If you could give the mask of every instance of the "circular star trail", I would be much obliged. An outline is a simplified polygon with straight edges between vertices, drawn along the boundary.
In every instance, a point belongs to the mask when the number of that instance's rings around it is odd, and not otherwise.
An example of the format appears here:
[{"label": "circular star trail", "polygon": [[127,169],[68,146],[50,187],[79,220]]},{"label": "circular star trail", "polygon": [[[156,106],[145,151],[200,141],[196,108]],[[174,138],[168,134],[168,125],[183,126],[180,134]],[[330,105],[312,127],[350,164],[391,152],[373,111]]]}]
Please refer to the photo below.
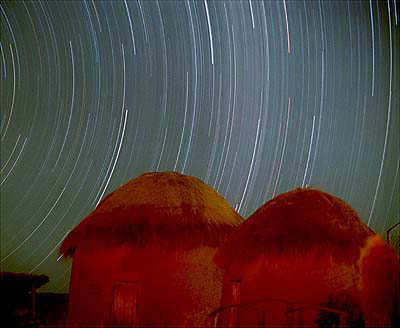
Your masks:
[{"label": "circular star trail", "polygon": [[45,289],[64,293],[68,288],[71,262],[58,258],[58,248],[65,235],[94,209],[102,198],[120,185],[146,171],[173,170],[200,178],[218,191],[246,218],[272,196],[297,187],[311,186],[325,190],[346,200],[375,231],[382,233],[399,220],[399,165],[400,161],[399,122],[399,74],[400,70],[398,9],[395,1],[208,1],[13,1],[0,3],[1,182],[1,270],[49,274],[50,282]]}]

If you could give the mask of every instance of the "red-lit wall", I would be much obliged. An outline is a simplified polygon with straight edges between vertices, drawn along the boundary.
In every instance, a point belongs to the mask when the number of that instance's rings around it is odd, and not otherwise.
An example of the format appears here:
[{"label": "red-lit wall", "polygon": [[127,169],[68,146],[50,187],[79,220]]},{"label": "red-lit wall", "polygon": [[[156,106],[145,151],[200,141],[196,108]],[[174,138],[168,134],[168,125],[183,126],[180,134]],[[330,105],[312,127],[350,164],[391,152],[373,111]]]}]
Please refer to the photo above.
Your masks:
[{"label": "red-lit wall", "polygon": [[[320,304],[328,306],[329,301],[338,311],[350,309],[357,312],[358,294],[357,288],[358,278],[356,267],[343,264],[335,264],[327,257],[300,256],[288,257],[262,258],[240,267],[228,269],[224,276],[224,280],[237,279],[241,280],[240,287],[240,303],[251,305],[239,308],[237,322],[239,326],[249,326],[258,324],[262,319],[269,325],[297,326],[301,323],[308,327],[317,327],[315,321],[318,317],[320,310],[316,308]],[[299,314],[293,313],[289,314],[287,310],[297,306],[306,308],[302,315],[302,319],[299,319]],[[224,295],[224,302],[229,302],[229,296]],[[250,303],[268,299],[270,301]]]},{"label": "red-lit wall", "polygon": [[119,281],[139,281],[140,291],[138,298],[139,320],[140,324],[161,326],[178,325],[190,327],[211,325],[211,321],[207,319],[207,314],[217,307],[220,302],[222,274],[212,260],[214,249],[205,247],[184,252],[180,251],[162,251],[156,247],[148,247],[141,249],[128,246],[96,249],[94,250],[77,248],[74,255],[70,287],[70,298],[68,318],[69,323],[78,326],[82,324],[104,326],[112,324],[111,313],[113,293],[113,285]]}]

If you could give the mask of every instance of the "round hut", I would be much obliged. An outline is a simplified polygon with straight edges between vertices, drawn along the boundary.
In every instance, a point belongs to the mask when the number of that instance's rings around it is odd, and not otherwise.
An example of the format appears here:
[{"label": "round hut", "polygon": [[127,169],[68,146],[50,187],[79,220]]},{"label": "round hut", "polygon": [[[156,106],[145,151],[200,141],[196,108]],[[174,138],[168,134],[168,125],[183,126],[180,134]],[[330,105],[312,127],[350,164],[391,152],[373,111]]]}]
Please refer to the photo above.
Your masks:
[{"label": "round hut", "polygon": [[216,249],[221,243],[243,220],[231,207],[227,201],[213,189],[198,179],[173,172],[146,173],[130,181],[107,196],[92,213],[70,232],[61,245],[60,254],[73,257],[68,320],[70,325],[115,326],[184,326],[189,327],[206,325],[208,313],[220,303],[222,273],[212,260]]},{"label": "round hut", "polygon": [[[253,325],[270,326],[278,325],[291,326],[324,327],[350,325],[363,326],[390,325],[394,312],[398,295],[398,281],[399,263],[393,250],[365,224],[360,219],[355,211],[341,199],[321,191],[307,188],[294,190],[280,195],[264,204],[237,229],[218,250],[214,259],[217,264],[225,270],[221,306],[210,315],[218,318],[219,326],[249,326]],[[379,291],[380,297],[372,296]],[[370,312],[382,314],[374,316]],[[384,254],[384,259],[378,254]]]}]

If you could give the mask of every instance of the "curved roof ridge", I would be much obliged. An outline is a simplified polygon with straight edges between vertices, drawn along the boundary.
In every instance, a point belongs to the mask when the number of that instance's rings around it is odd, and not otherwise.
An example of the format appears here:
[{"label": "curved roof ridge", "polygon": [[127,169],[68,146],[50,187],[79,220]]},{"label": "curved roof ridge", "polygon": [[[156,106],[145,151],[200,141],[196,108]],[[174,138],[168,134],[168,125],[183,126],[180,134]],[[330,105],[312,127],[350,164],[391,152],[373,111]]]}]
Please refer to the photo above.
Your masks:
[{"label": "curved roof ridge", "polygon": [[99,242],[122,243],[127,242],[140,246],[156,241],[163,246],[169,245],[173,247],[186,247],[190,248],[202,245],[216,246],[244,220],[240,216],[220,194],[199,179],[175,172],[154,172],[143,174],[121,186],[104,198],[97,208],[70,232],[61,245],[60,252],[66,256],[72,255],[77,245],[81,243],[93,242],[98,244]]},{"label": "curved roof ridge", "polygon": [[366,238],[374,233],[365,223],[361,221],[357,213],[345,202],[337,197],[317,189],[305,188],[307,189],[298,188],[291,191],[281,194],[267,202],[258,209],[235,231],[219,249],[214,260],[222,267],[235,263],[242,264],[250,261],[260,256],[293,254],[308,253],[330,255],[334,258],[346,261],[355,261]]}]

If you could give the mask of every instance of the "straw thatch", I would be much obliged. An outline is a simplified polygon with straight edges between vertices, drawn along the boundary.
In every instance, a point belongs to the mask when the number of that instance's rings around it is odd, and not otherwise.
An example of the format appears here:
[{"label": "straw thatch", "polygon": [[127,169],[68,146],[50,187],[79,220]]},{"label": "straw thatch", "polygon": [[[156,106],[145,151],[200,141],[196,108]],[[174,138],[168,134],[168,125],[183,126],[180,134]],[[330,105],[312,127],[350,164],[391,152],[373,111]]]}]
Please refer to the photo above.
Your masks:
[{"label": "straw thatch", "polygon": [[341,199],[321,191],[307,188],[308,189],[298,189],[279,195],[262,206],[239,227],[218,250],[214,259],[222,268],[234,264],[239,266],[262,256],[296,256],[307,253],[319,256],[331,256],[334,260],[345,263],[357,263],[359,252],[367,237],[374,234],[360,219],[355,211]]},{"label": "straw thatch", "polygon": [[78,245],[118,244],[129,243],[138,246],[143,246],[153,243],[158,243],[161,248],[183,248],[188,249],[202,245],[215,247],[231,233],[243,220],[231,207],[227,201],[213,189],[199,179],[174,172],[162,172],[158,173],[146,173],[128,182],[107,196],[92,213],[87,216],[65,239],[60,249],[60,253],[70,257]]}]

